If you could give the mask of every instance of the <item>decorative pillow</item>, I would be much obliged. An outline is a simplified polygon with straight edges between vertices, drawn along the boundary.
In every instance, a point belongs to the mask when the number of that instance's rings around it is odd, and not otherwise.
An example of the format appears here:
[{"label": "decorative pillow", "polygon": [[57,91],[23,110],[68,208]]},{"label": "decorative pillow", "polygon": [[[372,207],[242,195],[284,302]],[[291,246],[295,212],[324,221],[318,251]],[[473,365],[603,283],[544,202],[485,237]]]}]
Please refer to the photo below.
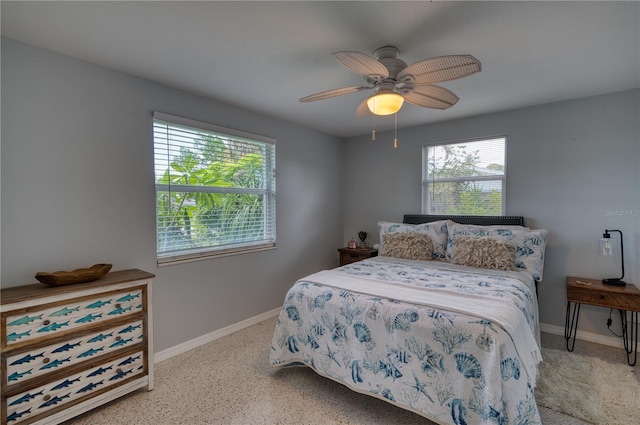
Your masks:
[{"label": "decorative pillow", "polygon": [[380,255],[384,256],[407,259],[428,261],[432,260],[433,246],[431,239],[428,235],[415,232],[409,232],[403,233],[398,232],[383,235],[384,243]]},{"label": "decorative pillow", "polygon": [[456,226],[457,229],[465,228],[469,230],[477,231],[486,230],[532,230],[529,228],[524,226],[516,225],[482,225],[466,224],[462,224],[455,222],[451,220],[447,220],[448,232],[452,226]]},{"label": "decorative pillow", "polygon": [[515,247],[505,240],[491,237],[458,235],[454,237],[453,250],[451,263],[480,268],[506,270],[513,270],[515,261]]},{"label": "decorative pillow", "polygon": [[448,238],[446,256],[450,262],[454,251],[454,242],[458,235],[477,236],[487,236],[508,241],[515,247],[515,268],[526,270],[533,276],[536,281],[541,281],[543,276],[544,254],[548,237],[548,231],[544,229],[538,229],[534,230],[519,226],[478,226],[462,225],[452,222],[447,225],[448,229]]},{"label": "decorative pillow", "polygon": [[383,237],[388,234],[399,233],[416,233],[425,234],[429,236],[432,242],[433,250],[432,255],[432,259],[444,259],[447,247],[447,220],[441,220],[428,223],[418,224],[417,225],[382,221],[378,221],[378,228],[380,239],[380,252],[383,252],[385,242]]}]

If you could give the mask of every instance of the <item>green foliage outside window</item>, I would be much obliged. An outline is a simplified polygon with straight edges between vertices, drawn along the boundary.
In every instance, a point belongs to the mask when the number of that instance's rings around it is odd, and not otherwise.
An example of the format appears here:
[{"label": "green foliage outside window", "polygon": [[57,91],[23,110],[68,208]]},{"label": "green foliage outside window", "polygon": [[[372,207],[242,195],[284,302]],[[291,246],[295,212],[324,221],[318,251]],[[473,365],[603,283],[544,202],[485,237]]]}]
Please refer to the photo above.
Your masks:
[{"label": "green foliage outside window", "polygon": [[223,139],[207,134],[200,134],[198,138],[181,146],[156,182],[158,253],[251,243],[268,239],[268,221],[265,217],[269,186],[267,181],[272,175],[272,169],[264,160],[273,156],[272,145],[261,143],[249,143]]},{"label": "green foliage outside window", "polygon": [[[425,187],[428,209],[424,212],[432,214],[479,215],[501,215],[503,211],[503,198],[502,194],[504,177],[504,165],[494,162],[481,166],[482,158],[485,154],[479,149],[470,148],[476,142],[425,147],[426,151],[425,159],[426,173]],[[501,153],[504,159],[504,146]],[[504,139],[500,139],[504,144]]]}]

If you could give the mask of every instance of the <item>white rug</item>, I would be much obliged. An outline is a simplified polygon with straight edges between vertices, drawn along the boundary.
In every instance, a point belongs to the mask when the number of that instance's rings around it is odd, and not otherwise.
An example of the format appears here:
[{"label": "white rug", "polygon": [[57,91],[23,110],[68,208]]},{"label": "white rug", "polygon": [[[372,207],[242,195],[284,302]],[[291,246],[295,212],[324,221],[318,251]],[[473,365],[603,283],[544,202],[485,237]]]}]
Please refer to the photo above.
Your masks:
[{"label": "white rug", "polygon": [[626,364],[613,364],[594,357],[589,357],[563,351],[543,348],[543,361],[540,366],[540,373],[535,393],[538,404],[558,412],[561,412],[598,425],[621,425],[640,424],[640,386],[632,368]]}]

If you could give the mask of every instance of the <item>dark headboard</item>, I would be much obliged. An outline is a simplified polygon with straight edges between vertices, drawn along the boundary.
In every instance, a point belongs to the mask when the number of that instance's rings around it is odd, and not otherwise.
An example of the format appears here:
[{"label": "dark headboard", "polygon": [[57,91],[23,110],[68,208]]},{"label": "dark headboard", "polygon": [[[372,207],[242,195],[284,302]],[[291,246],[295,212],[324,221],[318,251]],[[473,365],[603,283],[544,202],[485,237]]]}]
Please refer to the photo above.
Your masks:
[{"label": "dark headboard", "polygon": [[433,215],[411,214],[405,214],[403,217],[403,223],[412,224],[418,224],[431,222],[441,220],[451,220],[458,223],[463,224],[488,225],[517,225],[524,226],[524,216],[481,216],[459,215]]}]

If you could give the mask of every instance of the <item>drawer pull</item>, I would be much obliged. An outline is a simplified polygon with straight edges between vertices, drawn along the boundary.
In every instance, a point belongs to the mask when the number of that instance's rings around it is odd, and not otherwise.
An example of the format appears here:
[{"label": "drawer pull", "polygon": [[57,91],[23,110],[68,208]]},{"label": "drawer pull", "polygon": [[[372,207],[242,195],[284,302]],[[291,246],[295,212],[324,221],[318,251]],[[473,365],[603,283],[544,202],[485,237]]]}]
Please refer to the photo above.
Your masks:
[{"label": "drawer pull", "polygon": [[42,323],[46,326],[49,325],[51,323],[50,320],[46,320]]},{"label": "drawer pull", "polygon": [[117,341],[119,341],[123,338],[121,336],[117,336],[115,339]]},{"label": "drawer pull", "polygon": [[45,364],[50,362],[50,359],[48,358],[44,358],[43,360],[43,364],[44,362]]},{"label": "drawer pull", "polygon": [[604,295],[600,295],[600,299],[603,300],[606,298]]},{"label": "drawer pull", "polygon": [[116,373],[119,375],[123,373],[123,370],[121,368],[117,368],[119,369],[116,369]]},{"label": "drawer pull", "polygon": [[121,307],[121,304],[119,303],[118,303],[114,306],[118,309],[122,308]]},{"label": "drawer pull", "polygon": [[51,396],[49,395],[45,395],[43,398],[44,401],[47,401],[51,399]]},{"label": "drawer pull", "polygon": [[350,254],[349,256],[352,258],[357,258],[360,256],[357,254]]}]

